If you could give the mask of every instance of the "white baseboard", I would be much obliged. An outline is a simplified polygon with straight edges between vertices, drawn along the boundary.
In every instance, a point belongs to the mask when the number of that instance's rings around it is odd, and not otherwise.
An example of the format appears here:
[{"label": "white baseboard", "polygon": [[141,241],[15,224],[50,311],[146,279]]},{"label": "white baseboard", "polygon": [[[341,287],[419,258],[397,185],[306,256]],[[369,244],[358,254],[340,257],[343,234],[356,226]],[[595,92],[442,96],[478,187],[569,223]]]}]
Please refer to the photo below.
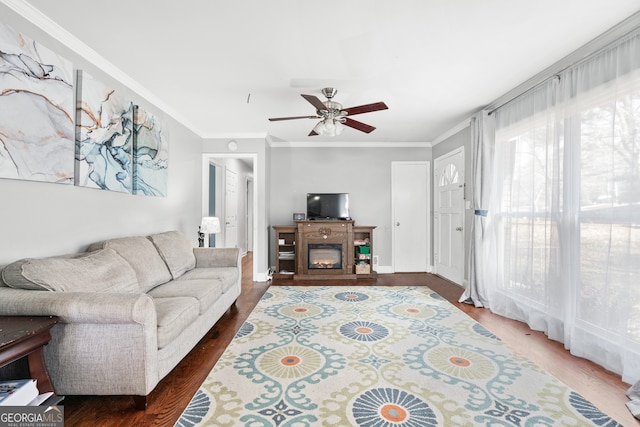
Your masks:
[{"label": "white baseboard", "polygon": [[[393,266],[374,266],[376,273],[381,274],[390,274],[395,273]],[[262,282],[266,282],[270,280],[269,271],[263,273],[259,273],[254,279],[254,281]],[[428,266],[427,272],[431,274],[433,270],[433,266]]]},{"label": "white baseboard", "polygon": [[[380,274],[390,274],[395,273],[393,266],[375,266],[375,271]],[[433,271],[433,266],[429,265],[427,268],[426,272],[428,273],[432,273]]]},{"label": "white baseboard", "polygon": [[259,282],[266,282],[270,280],[270,278],[267,271],[263,273],[258,273],[257,276],[252,280]]},{"label": "white baseboard", "polygon": [[379,266],[375,266],[375,271],[379,274],[389,274],[394,273],[394,270],[392,266],[381,266],[377,265]]}]

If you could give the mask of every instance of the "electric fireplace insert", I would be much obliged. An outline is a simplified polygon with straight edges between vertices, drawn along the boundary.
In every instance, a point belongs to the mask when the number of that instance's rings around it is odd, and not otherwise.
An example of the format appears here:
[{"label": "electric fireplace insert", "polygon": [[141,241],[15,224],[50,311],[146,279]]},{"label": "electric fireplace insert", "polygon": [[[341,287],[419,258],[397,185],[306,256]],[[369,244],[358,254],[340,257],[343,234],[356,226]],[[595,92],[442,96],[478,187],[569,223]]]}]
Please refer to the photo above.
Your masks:
[{"label": "electric fireplace insert", "polygon": [[342,269],[342,244],[314,244],[310,243],[308,246],[308,269],[311,270],[325,269],[338,270]]}]

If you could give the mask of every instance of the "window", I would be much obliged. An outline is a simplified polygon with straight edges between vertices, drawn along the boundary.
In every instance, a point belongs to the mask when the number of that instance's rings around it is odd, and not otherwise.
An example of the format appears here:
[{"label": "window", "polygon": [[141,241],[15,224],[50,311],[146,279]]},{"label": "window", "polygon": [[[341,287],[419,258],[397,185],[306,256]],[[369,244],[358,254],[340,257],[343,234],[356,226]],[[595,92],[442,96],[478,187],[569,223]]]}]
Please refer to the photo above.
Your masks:
[{"label": "window", "polygon": [[640,53],[640,32],[636,32],[595,56],[575,66],[496,111],[495,152],[492,175],[493,183],[489,210],[491,238],[497,251],[496,278],[492,280],[489,305],[497,313],[525,321],[533,328],[545,331],[550,338],[562,341],[574,354],[591,359],[611,370],[622,374],[623,381],[632,382],[640,380],[640,279]]}]

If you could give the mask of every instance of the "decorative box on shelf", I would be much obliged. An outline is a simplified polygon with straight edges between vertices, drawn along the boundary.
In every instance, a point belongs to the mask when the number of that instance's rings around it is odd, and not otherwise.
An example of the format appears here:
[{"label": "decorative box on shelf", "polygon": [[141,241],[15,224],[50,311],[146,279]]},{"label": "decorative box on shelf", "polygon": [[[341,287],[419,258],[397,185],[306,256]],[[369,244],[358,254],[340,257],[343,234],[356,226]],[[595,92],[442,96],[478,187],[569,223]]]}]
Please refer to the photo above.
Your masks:
[{"label": "decorative box on shelf", "polygon": [[355,265],[355,273],[358,274],[370,274],[370,265],[366,263],[359,263]]}]

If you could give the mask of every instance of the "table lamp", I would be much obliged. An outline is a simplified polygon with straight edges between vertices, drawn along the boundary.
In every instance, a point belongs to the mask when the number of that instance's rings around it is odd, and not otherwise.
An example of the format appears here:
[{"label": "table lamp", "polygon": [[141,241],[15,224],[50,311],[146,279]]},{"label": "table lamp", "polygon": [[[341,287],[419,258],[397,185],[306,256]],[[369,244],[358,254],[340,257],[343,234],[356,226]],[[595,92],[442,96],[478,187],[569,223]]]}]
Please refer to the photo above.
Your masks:
[{"label": "table lamp", "polygon": [[205,234],[215,234],[221,231],[219,218],[215,217],[203,217],[201,223],[199,227],[198,235],[199,247],[204,247]]}]

